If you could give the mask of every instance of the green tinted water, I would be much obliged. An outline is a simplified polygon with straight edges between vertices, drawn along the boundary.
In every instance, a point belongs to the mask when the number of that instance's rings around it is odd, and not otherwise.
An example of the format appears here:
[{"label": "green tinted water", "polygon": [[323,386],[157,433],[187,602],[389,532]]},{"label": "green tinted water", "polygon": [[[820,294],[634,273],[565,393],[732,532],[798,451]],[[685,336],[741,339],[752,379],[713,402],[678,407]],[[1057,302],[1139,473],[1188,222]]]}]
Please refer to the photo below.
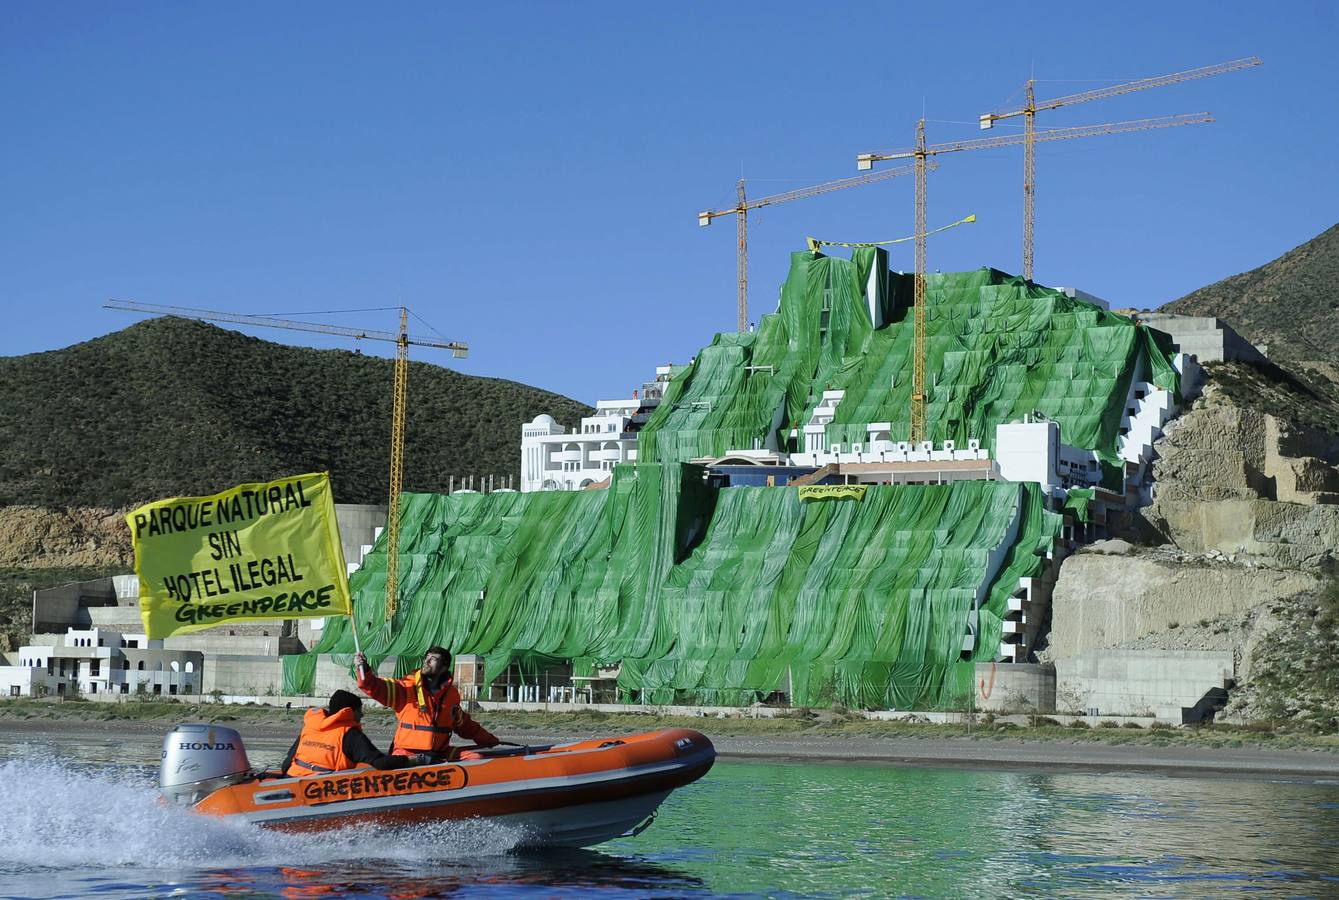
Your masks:
[{"label": "green tinted water", "polygon": [[[799,896],[1072,897],[1142,896],[1218,897],[1239,892],[1277,896],[1339,896],[1339,785],[1135,775],[1056,774],[838,764],[720,761],[704,779],[673,794],[647,832],[592,850],[510,854],[516,836],[480,821],[436,827],[299,836],[280,834],[158,806],[155,780],[160,735],[7,734],[0,723],[0,797],[6,840],[0,842],[0,897],[326,896],[391,897],[675,897],[689,895]],[[253,761],[281,755],[286,741],[253,741]]]},{"label": "green tinted water", "polygon": [[1209,897],[1238,890],[1268,888],[1290,894],[1339,896],[1339,786],[1123,775],[1056,774],[867,766],[724,762],[717,765],[704,781],[670,799],[654,826],[638,838],[606,846],[606,850],[636,856],[700,878],[711,891],[981,897],[1030,895],[1103,896],[1118,893]]}]

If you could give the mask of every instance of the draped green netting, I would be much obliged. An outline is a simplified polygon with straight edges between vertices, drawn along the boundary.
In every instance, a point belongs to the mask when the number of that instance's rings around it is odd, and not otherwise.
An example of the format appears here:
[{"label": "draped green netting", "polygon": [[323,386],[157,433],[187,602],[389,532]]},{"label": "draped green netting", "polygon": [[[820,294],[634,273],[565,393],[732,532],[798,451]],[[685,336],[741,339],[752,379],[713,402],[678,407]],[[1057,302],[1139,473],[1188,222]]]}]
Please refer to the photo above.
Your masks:
[{"label": "draped green netting", "polygon": [[[512,493],[402,494],[396,613],[392,623],[385,619],[386,551],[384,534],[349,580],[362,647],[374,666],[388,656],[397,657],[401,670],[411,670],[428,646],[439,645],[485,656],[485,670],[496,676],[518,654],[529,653],[567,659],[592,654],[617,659],[627,647],[637,653],[656,634],[645,626],[657,623],[658,579],[704,528],[714,499],[698,466],[619,466],[610,489],[601,491]],[[285,657],[285,689],[298,694],[310,692],[315,663],[297,661],[333,653],[339,664],[350,664],[354,645],[347,617],[330,617],[309,655]],[[617,632],[603,631],[614,621],[622,623]]]},{"label": "draped green netting", "polygon": [[1089,505],[1095,496],[1095,490],[1091,488],[1070,488],[1067,493],[1063,506],[1064,510],[1072,515],[1077,522],[1086,524],[1089,520]]},{"label": "draped green netting", "polygon": [[[1043,574],[1063,526],[1064,516],[1047,510],[1039,486],[1035,483],[1027,483],[1022,497],[1017,536],[1007,549],[999,571],[979,612],[975,659],[988,660],[1000,644],[1004,620],[1009,613],[1008,600],[1018,588],[1020,579],[1037,577]],[[969,680],[962,690],[971,691]]]},{"label": "draped green netting", "polygon": [[790,428],[806,420],[824,383],[863,350],[873,329],[864,298],[871,268],[887,275],[886,256],[882,250],[859,249],[853,262],[810,253],[793,254],[778,313],[762,317],[758,333],[721,333],[695,357],[692,364],[674,373],[661,402],[638,436],[639,461],[680,461],[724,454],[727,450],[782,446]]},{"label": "draped green netting", "polygon": [[[579,676],[615,664],[622,698],[653,703],[747,704],[782,690],[797,704],[916,708],[953,706],[970,692],[974,661],[994,658],[1018,579],[1041,574],[1063,522],[1033,485],[969,480],[941,486],[871,486],[863,498],[802,503],[794,487],[712,489],[690,460],[757,446],[792,451],[824,390],[845,392],[826,431],[829,442],[866,441],[870,424],[887,423],[887,440],[907,438],[912,374],[912,276],[888,272],[884,251],[860,247],[849,261],[806,251],[793,255],[777,313],[764,316],[756,333],[719,335],[686,366],[674,368],[659,406],[638,436],[638,464],[618,467],[607,491],[403,495],[397,613],[385,622],[385,545],[380,541],[350,580],[362,644],[374,664],[392,656],[403,673],[434,643],[483,656],[489,680],[516,666],[524,677],[555,661],[569,661]],[[1166,337],[1091,304],[992,269],[928,276],[926,311],[928,439],[976,439],[993,448],[995,426],[1037,411],[1060,423],[1065,443],[1097,452],[1104,472],[1119,473],[1119,428],[1132,381],[1142,378],[1175,393],[1180,388]],[[347,619],[331,618],[310,654],[285,658],[285,691],[309,693],[320,653],[348,666],[354,646]]]},{"label": "draped green netting", "polygon": [[[913,368],[912,275],[887,273],[883,252],[860,247],[849,261],[811,252],[794,253],[776,314],[764,316],[757,334],[722,334],[671,380],[665,398],[638,437],[641,461],[684,461],[757,446],[799,450],[790,434],[802,430],[824,390],[845,391],[827,431],[828,443],[866,442],[871,424],[888,423],[885,440],[908,439]],[[1037,411],[1060,424],[1062,440],[1072,446],[1097,452],[1103,463],[1118,464],[1119,431],[1132,379],[1141,377],[1176,394],[1180,388],[1168,337],[1084,301],[990,268],[975,271],[927,276],[926,328],[927,440],[979,438],[984,448],[994,447],[995,426]]]},{"label": "draped green netting", "polygon": [[[619,466],[605,491],[434,495],[406,494],[403,499],[399,602],[392,628],[384,622],[385,549],[381,541],[350,580],[363,646],[374,664],[392,654],[409,666],[433,643],[484,656],[486,675],[496,679],[512,662],[533,670],[540,661],[569,660],[585,675],[592,666],[621,664],[618,686],[623,698],[644,702],[746,705],[781,690],[796,704],[915,708],[948,706],[969,688],[972,660],[994,658],[1000,637],[998,624],[1019,576],[1039,571],[1060,519],[1044,510],[1036,486],[974,480],[939,486],[870,486],[863,499],[802,503],[795,488],[708,488],[701,468],[674,463]],[[346,619],[331,619],[310,655],[285,658],[286,691],[310,691],[316,654],[332,654],[343,664],[354,648]]]}]

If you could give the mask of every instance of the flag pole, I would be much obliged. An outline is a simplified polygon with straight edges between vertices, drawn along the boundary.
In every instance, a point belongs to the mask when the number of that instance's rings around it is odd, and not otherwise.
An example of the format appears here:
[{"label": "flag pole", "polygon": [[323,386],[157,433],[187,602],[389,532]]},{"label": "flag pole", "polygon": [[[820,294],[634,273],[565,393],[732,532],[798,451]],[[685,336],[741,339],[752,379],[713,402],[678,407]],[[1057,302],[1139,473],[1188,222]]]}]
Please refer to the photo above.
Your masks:
[{"label": "flag pole", "polygon": [[[355,647],[355,654],[362,654],[354,610],[351,602],[349,613],[350,626],[354,641]],[[359,673],[361,676],[361,667],[359,667]]]}]

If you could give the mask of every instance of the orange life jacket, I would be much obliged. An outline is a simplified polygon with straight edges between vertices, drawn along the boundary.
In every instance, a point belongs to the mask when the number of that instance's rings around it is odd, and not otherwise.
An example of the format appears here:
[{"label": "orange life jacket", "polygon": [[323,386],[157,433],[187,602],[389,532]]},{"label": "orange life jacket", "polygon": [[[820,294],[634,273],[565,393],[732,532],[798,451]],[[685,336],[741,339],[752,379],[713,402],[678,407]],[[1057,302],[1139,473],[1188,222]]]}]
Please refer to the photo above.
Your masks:
[{"label": "orange life jacket", "polygon": [[331,715],[321,708],[308,709],[304,717],[304,724],[292,762],[286,774],[293,777],[317,774],[323,774],[355,768],[359,765],[348,758],[343,751],[343,740],[346,733],[352,729],[361,727],[352,709],[345,707]]},{"label": "orange life jacket", "polygon": [[396,687],[412,690],[412,701],[396,706],[398,724],[394,745],[396,751],[443,754],[448,752],[453,731],[463,723],[464,719],[460,695],[453,681],[448,680],[446,686],[435,694],[424,687],[421,672],[415,672],[411,677],[401,680],[408,683]]}]

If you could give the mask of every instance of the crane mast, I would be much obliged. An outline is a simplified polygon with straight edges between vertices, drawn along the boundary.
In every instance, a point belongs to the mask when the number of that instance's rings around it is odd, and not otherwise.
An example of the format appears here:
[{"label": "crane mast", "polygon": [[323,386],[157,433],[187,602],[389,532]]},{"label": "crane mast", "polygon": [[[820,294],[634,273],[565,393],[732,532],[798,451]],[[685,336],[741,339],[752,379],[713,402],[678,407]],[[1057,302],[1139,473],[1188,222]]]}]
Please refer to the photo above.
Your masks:
[{"label": "crane mast", "polygon": [[926,169],[927,151],[925,141],[925,121],[923,117],[917,122],[915,160],[916,189],[915,200],[915,256],[913,308],[914,321],[913,376],[909,430],[913,445],[923,440],[925,432],[925,327],[927,184]]},{"label": "crane mast", "polygon": [[747,330],[747,211],[745,189],[745,181],[741,178],[737,183],[738,213],[736,217],[737,221],[737,330],[741,333]]},{"label": "crane mast", "polygon": [[392,621],[398,605],[398,552],[400,528],[400,499],[403,481],[403,463],[407,406],[407,363],[408,359],[407,308],[400,307],[400,331],[396,343],[397,350],[394,365],[387,532],[386,607],[385,619],[388,624]]},{"label": "crane mast", "polygon": [[408,349],[411,344],[450,350],[454,359],[468,356],[467,343],[410,337],[407,331],[407,307],[400,307],[399,333],[354,328],[284,319],[272,316],[252,315],[109,299],[105,308],[173,316],[197,320],[296,330],[395,343],[397,348],[394,363],[387,532],[386,621],[390,625],[397,607],[398,593],[398,552],[400,517],[399,498],[402,491],[408,379],[407,375]]},{"label": "crane mast", "polygon": [[1024,213],[1023,236],[1023,277],[1030,282],[1033,278],[1033,240],[1035,216],[1035,146],[1036,142],[1033,80],[1029,79],[1026,88],[1027,108],[1024,119]]}]

